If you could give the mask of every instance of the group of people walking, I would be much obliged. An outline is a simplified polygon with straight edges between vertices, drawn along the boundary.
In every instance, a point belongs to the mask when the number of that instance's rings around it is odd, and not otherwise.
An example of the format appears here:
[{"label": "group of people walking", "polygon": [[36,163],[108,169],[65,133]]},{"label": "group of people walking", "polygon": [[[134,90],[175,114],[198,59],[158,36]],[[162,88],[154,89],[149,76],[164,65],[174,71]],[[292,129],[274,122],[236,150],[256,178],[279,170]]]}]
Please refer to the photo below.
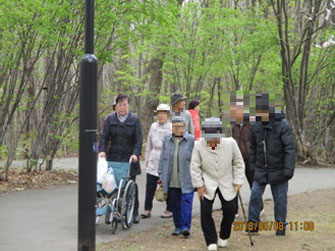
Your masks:
[{"label": "group of people walking", "polygon": [[[200,202],[201,218],[201,224],[208,250],[217,250],[217,247],[225,247],[231,234],[232,225],[238,210],[237,196],[246,175],[251,191],[249,210],[249,221],[256,225],[251,232],[258,232],[257,225],[260,221],[260,215],[263,208],[262,197],[266,184],[271,184],[275,207],[275,221],[286,223],[286,215],[288,180],[292,178],[295,164],[295,150],[292,131],[287,121],[280,112],[280,116],[273,110],[266,94],[256,95],[256,114],[255,123],[251,124],[249,115],[244,106],[244,100],[232,100],[230,109],[231,131],[232,137],[224,137],[224,130],[222,121],[218,118],[205,118],[201,125],[199,114],[200,106],[198,101],[192,100],[186,110],[186,97],[179,92],[171,95],[171,107],[166,104],[161,104],[156,108],[157,120],[151,126],[149,131],[145,149],[146,179],[146,188],[143,218],[151,217],[154,195],[159,184],[167,196],[166,203],[166,209],[161,216],[165,218],[172,217],[175,227],[171,235],[188,237],[191,233],[192,209],[194,191],[197,191]],[[99,147],[100,151],[99,155],[110,161],[128,162],[131,158],[132,165],[130,175],[134,181],[141,172],[139,158],[142,148],[142,134],[140,121],[129,109],[128,95],[121,94],[116,97],[114,104],[114,113],[108,115],[105,119]],[[218,237],[212,215],[212,207],[217,194],[222,205],[223,216]],[[137,189],[134,217],[135,224],[140,221]],[[277,231],[277,235],[285,235],[285,229]]]}]

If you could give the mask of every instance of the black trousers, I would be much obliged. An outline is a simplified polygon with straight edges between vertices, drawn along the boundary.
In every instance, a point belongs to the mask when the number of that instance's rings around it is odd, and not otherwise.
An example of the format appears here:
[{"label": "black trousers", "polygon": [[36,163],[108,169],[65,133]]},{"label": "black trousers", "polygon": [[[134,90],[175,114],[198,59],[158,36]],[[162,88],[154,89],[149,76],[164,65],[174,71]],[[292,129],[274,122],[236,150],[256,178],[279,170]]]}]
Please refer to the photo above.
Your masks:
[{"label": "black trousers", "polygon": [[[207,246],[211,244],[216,244],[218,239],[214,221],[212,217],[212,213],[213,205],[215,198],[215,196],[213,200],[209,200],[205,198],[200,202],[201,210],[201,226],[203,231]],[[230,201],[225,201],[219,189],[217,189],[216,194],[218,194],[222,205],[223,217],[221,223],[220,231],[220,235],[219,235],[221,239],[229,239],[231,232],[232,224],[235,218],[235,215],[237,211],[236,205],[237,197]]]},{"label": "black trousers", "polygon": [[[156,189],[157,189],[157,182],[159,179],[159,177],[152,175],[147,173],[146,192],[145,199],[145,203],[144,210],[151,211],[153,207],[153,201]],[[166,210],[170,211],[169,208],[169,199],[168,197],[166,202],[167,204],[167,208]]]},{"label": "black trousers", "polygon": [[138,193],[138,187],[136,181],[136,176],[131,176],[131,181],[132,179],[135,183],[136,189],[135,199],[134,212],[133,214],[136,215],[138,215],[139,204]]}]

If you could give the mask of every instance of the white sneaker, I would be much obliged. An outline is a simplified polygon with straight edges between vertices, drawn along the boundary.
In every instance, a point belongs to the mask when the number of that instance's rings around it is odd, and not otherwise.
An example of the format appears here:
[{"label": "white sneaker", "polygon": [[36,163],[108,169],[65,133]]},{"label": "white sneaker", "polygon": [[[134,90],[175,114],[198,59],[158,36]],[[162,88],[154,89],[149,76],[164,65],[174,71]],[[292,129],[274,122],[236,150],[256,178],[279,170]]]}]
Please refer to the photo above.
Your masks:
[{"label": "white sneaker", "polygon": [[208,247],[208,251],[217,251],[217,244],[210,244]]},{"label": "white sneaker", "polygon": [[228,240],[224,240],[220,238],[218,240],[218,245],[217,243],[218,246],[223,248],[227,246]]},{"label": "white sneaker", "polygon": [[259,217],[263,216],[264,212],[264,209],[263,207],[262,211],[261,211],[259,216],[261,216]]}]

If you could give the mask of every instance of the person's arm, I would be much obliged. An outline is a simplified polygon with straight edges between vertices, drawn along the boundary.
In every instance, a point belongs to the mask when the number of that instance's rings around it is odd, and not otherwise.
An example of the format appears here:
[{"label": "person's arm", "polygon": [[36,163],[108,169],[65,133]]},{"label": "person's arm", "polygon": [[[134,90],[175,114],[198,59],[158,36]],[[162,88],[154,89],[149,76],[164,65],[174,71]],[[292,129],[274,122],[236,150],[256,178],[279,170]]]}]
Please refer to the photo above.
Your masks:
[{"label": "person's arm", "polygon": [[147,164],[149,160],[150,154],[153,148],[152,139],[153,127],[153,123],[150,128],[146,144],[145,157],[146,164]]},{"label": "person's arm", "polygon": [[192,184],[197,190],[199,199],[202,200],[204,199],[204,196],[206,192],[205,184],[204,183],[203,176],[202,161],[200,153],[200,149],[198,149],[200,146],[200,142],[198,141],[199,142],[195,142],[192,154],[190,172],[191,170],[191,174]]},{"label": "person's arm", "polygon": [[255,127],[254,129],[255,126],[252,126],[250,129],[250,147],[249,162],[249,166],[250,170],[254,172],[254,171],[256,168],[256,157],[257,153],[256,138],[254,131]]},{"label": "person's arm", "polygon": [[104,125],[101,136],[99,146],[99,152],[101,153],[105,153],[103,157],[106,157],[107,144],[109,140],[111,135],[111,131],[109,123],[110,116],[107,116],[105,122],[104,120]]},{"label": "person's arm", "polygon": [[137,119],[135,125],[134,145],[134,146],[132,155],[136,155],[137,157],[141,155],[142,145],[142,131],[140,121],[137,117]]},{"label": "person's arm", "polygon": [[200,153],[198,148],[199,148],[198,142],[196,142],[194,146],[192,154],[190,167],[192,183],[195,188],[198,188],[204,186],[203,175],[202,165],[202,161]]},{"label": "person's arm", "polygon": [[280,136],[281,141],[282,141],[284,152],[284,165],[285,163],[284,175],[288,178],[286,179],[290,179],[293,177],[295,166],[295,149],[294,138],[291,127],[290,126],[287,120],[286,119],[283,123],[283,127],[282,132]]},{"label": "person's arm", "polygon": [[193,135],[194,135],[194,126],[192,117],[189,111],[188,113],[189,120],[188,127],[188,132]]},{"label": "person's arm", "polygon": [[232,160],[233,176],[233,183],[235,187],[235,189],[239,190],[239,189],[242,185],[244,183],[245,171],[245,166],[242,155],[240,151],[236,141],[234,139],[233,142],[233,156]]}]

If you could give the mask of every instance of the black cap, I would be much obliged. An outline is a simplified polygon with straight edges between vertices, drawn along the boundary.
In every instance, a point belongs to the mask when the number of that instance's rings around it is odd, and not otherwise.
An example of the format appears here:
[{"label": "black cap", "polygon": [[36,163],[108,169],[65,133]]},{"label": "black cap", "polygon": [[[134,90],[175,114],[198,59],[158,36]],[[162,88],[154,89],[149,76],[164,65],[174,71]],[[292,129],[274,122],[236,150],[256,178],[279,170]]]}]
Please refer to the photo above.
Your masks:
[{"label": "black cap", "polygon": [[195,100],[192,100],[189,104],[189,108],[188,106],[189,110],[193,109],[201,103]]}]

